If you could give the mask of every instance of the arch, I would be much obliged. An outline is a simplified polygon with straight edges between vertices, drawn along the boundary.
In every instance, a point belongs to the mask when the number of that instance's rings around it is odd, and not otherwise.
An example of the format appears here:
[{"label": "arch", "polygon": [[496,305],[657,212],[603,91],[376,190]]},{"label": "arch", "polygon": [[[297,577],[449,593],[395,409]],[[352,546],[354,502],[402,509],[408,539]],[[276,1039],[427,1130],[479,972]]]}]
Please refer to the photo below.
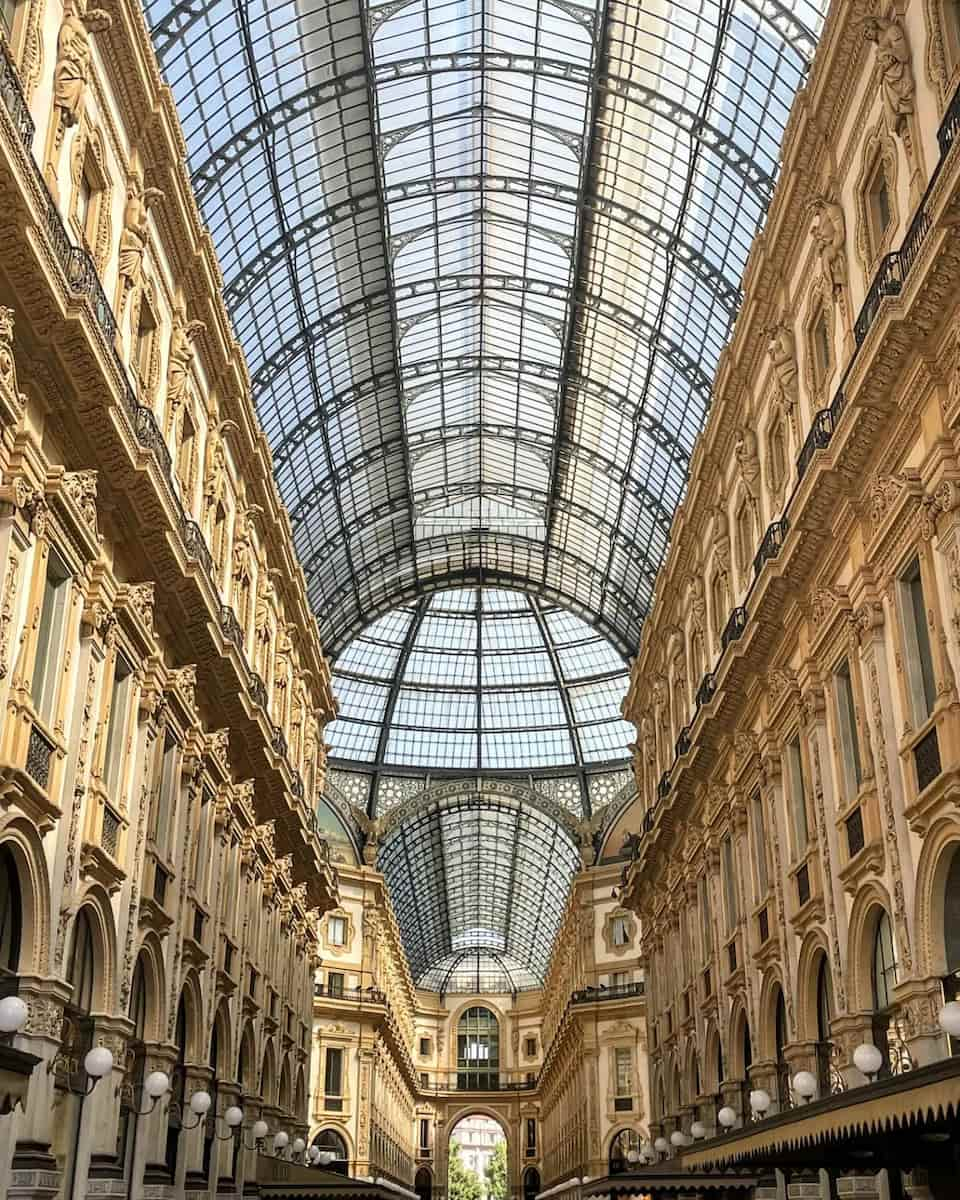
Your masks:
[{"label": "arch", "polygon": [[691,1104],[696,1102],[697,1098],[702,1094],[703,1088],[702,1072],[696,1039],[691,1036],[687,1048],[684,1069],[684,1087],[686,1102]]},{"label": "arch", "polygon": [[244,1094],[251,1095],[257,1095],[257,1083],[258,1079],[257,1068],[258,1063],[256,1038],[252,1021],[248,1020],[243,1030],[239,1045],[237,1068],[237,1080],[240,1084]]},{"label": "arch", "polygon": [[267,1105],[275,1103],[277,1086],[277,1071],[276,1054],[272,1039],[268,1039],[264,1049],[259,1076],[259,1084],[258,1093]]},{"label": "arch", "polygon": [[20,974],[43,974],[48,972],[50,916],[50,894],[48,873],[41,840],[36,828],[24,819],[16,817],[0,825],[0,846],[6,851],[17,874],[20,931],[16,970]]},{"label": "arch", "polygon": [[414,1190],[417,1194],[418,1200],[432,1200],[433,1178],[430,1168],[422,1166],[417,1169],[414,1181]]},{"label": "arch", "polygon": [[534,1200],[541,1190],[542,1186],[540,1172],[536,1167],[531,1166],[524,1169],[522,1180],[522,1190],[523,1200]]},{"label": "arch", "polygon": [[631,1165],[628,1156],[631,1151],[639,1152],[640,1139],[637,1130],[631,1127],[622,1127],[612,1132],[607,1155],[609,1175],[613,1175],[625,1172]]},{"label": "arch", "polygon": [[[950,973],[947,939],[948,933],[945,917],[945,903],[954,885],[953,872],[960,869],[960,824],[954,818],[945,818],[934,823],[927,832],[919,859],[917,871],[914,936],[918,959],[917,968],[919,976],[943,976]],[[956,970],[960,965],[958,961],[952,969]],[[956,917],[960,923],[960,912]]]},{"label": "arch", "polygon": [[307,1096],[305,1072],[302,1066],[298,1069],[294,1100],[294,1108],[293,1112],[295,1117],[301,1120],[306,1118],[307,1114]]},{"label": "arch", "polygon": [[143,972],[145,1010],[144,1015],[145,1041],[158,1041],[163,1039],[165,1032],[164,1028],[165,976],[162,947],[156,934],[151,931],[143,938],[137,958],[137,963]]},{"label": "arch", "polygon": [[848,948],[847,959],[850,976],[847,989],[851,1012],[872,1012],[874,1008],[873,983],[873,965],[874,937],[881,914],[888,914],[892,911],[889,894],[878,880],[870,880],[859,889],[852,905],[848,928]]},{"label": "arch", "polygon": [[291,1113],[293,1096],[289,1056],[285,1055],[283,1059],[280,1071],[278,1093],[278,1107],[286,1113]]},{"label": "arch", "polygon": [[207,1057],[202,1031],[203,1000],[199,980],[195,972],[190,970],[185,977],[181,989],[178,1004],[178,1024],[181,1011],[183,1016],[183,1043],[181,1048],[187,1062],[205,1062]]},{"label": "arch", "polygon": [[724,1076],[724,1066],[722,1046],[719,1030],[712,1020],[707,1025],[704,1039],[706,1068],[704,1074],[704,1080],[706,1087],[715,1093],[719,1092]]},{"label": "arch", "polygon": [[757,1033],[758,1052],[765,1058],[775,1059],[777,1009],[784,1003],[784,992],[779,968],[773,966],[763,977],[760,1000],[760,1024]]},{"label": "arch", "polygon": [[347,1175],[350,1159],[350,1149],[348,1144],[346,1131],[338,1127],[326,1126],[317,1131],[312,1137],[311,1145],[318,1147],[322,1151],[333,1152],[336,1157],[329,1163],[323,1165],[324,1170]]},{"label": "arch", "polygon": [[18,867],[12,850],[5,845],[0,845],[0,980],[5,975],[15,975],[19,972],[21,947],[24,932],[23,921],[23,908]]},{"label": "arch", "polygon": [[213,1034],[216,1039],[218,1063],[218,1073],[220,1077],[225,1077],[226,1070],[234,1061],[234,1054],[232,1032],[233,1027],[230,1015],[229,1002],[227,996],[221,996],[217,1004],[213,1025]]},{"label": "arch", "polygon": [[86,953],[86,948],[78,946],[77,939],[78,930],[81,938],[89,937],[89,950],[91,961],[89,988],[84,983],[84,990],[89,994],[89,1005],[84,1011],[91,1012],[113,1012],[116,951],[116,940],[113,914],[105,895],[100,888],[92,888],[85,896],[74,916],[70,938],[70,949],[66,960],[68,976],[71,970],[71,962],[76,960],[75,949]]},{"label": "arch", "polygon": [[733,1079],[746,1079],[753,1059],[753,1046],[748,1016],[742,999],[738,998],[731,1015],[729,1044],[729,1070]]},{"label": "arch", "polygon": [[826,936],[820,928],[814,928],[809,931],[802,942],[797,964],[796,1021],[797,1027],[796,1036],[799,1041],[817,1041],[817,1008],[818,982],[821,965],[825,963],[828,973],[830,969]]}]

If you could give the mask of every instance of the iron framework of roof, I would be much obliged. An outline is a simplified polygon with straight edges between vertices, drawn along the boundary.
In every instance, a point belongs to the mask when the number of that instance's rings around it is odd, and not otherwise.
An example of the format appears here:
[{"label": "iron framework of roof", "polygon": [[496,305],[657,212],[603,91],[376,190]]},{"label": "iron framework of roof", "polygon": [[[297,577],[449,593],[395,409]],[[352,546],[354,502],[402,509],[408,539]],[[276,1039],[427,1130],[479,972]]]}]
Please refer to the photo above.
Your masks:
[{"label": "iron framework of roof", "polygon": [[745,256],[772,194],[786,115],[815,48],[826,0],[342,0],[146,0],[147,20],[184,124],[193,180],[223,265],[226,298],[251,368],[256,405],[269,439],[324,643],[333,657],[376,614],[445,585],[496,582],[553,598],[590,617],[623,653],[634,653],[694,444],[709,405],[712,373],[737,310]]}]

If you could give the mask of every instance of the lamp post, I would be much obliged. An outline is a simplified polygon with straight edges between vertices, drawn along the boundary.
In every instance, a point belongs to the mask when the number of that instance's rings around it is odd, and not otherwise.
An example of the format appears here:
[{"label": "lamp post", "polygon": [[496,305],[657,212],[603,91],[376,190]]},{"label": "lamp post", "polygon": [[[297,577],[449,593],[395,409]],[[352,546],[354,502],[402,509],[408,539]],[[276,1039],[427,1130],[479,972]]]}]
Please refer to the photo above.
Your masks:
[{"label": "lamp post", "polygon": [[0,999],[0,1116],[13,1112],[18,1105],[25,1108],[30,1078],[34,1068],[40,1061],[39,1057],[5,1044],[24,1028],[29,1015],[27,1004],[18,996],[12,995]]}]

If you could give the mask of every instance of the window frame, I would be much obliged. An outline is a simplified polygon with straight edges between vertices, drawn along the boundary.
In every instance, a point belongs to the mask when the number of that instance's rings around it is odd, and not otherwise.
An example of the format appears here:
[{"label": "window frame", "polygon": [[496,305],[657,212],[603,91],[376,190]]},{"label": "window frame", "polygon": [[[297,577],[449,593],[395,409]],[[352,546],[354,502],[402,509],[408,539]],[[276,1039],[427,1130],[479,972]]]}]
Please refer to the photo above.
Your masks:
[{"label": "window frame", "polygon": [[[34,661],[31,679],[31,699],[36,713],[45,725],[52,725],[55,720],[62,677],[62,662],[67,633],[67,624],[71,585],[74,578],[64,558],[54,546],[50,544],[44,563],[42,588],[39,601],[40,610],[34,648]],[[52,571],[57,571],[58,577],[56,584],[51,583]]]},{"label": "window frame", "polygon": [[794,862],[799,861],[807,854],[810,844],[810,824],[807,797],[803,744],[798,730],[785,744],[785,756],[787,760],[787,800],[790,817],[790,833]]},{"label": "window frame", "polygon": [[[915,554],[900,573],[897,580],[898,609],[901,626],[906,672],[907,702],[915,730],[924,725],[932,717],[936,703],[936,668],[926,615],[928,590],[923,577],[923,567],[919,554]],[[917,611],[918,596],[922,604],[921,611]]]},{"label": "window frame", "polygon": [[843,785],[843,799],[845,805],[853,804],[860,793],[863,781],[863,767],[857,718],[857,693],[852,667],[849,658],[843,657],[832,672],[834,709],[834,717],[837,723],[837,739],[840,761],[840,772]]}]

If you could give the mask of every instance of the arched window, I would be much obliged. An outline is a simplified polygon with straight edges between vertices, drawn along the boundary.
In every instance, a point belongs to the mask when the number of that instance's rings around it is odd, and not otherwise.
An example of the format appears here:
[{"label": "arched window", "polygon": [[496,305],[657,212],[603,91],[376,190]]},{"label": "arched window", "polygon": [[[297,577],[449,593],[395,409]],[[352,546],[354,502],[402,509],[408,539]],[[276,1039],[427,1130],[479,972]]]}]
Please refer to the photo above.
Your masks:
[{"label": "arched window", "polygon": [[789,1063],[785,1060],[784,1053],[788,1038],[785,1001],[782,989],[778,987],[775,1011],[775,1055],[777,1071],[778,1100],[781,1110],[790,1106],[790,1074]]},{"label": "arched window", "polygon": [[524,1200],[534,1200],[541,1190],[541,1179],[539,1171],[535,1168],[530,1167],[525,1171],[523,1179],[523,1190]]},{"label": "arched window", "polygon": [[894,948],[892,930],[888,914],[884,911],[878,920],[874,936],[872,967],[872,982],[874,1009],[875,1013],[883,1013],[889,1008],[893,998],[893,991],[898,981],[898,971]]},{"label": "arched window", "polygon": [[431,1200],[432,1194],[432,1175],[427,1167],[422,1167],[417,1170],[415,1178],[414,1187],[419,1200]]},{"label": "arched window", "polygon": [[611,1175],[626,1171],[630,1165],[629,1155],[631,1150],[639,1152],[639,1137],[635,1129],[622,1129],[615,1136],[611,1143],[609,1157],[609,1171]]},{"label": "arched window", "polygon": [[17,866],[12,852],[6,845],[0,848],[0,981],[6,973],[16,974],[19,964],[22,930],[22,900]]},{"label": "arched window", "polygon": [[334,1157],[328,1162],[319,1164],[324,1170],[336,1172],[346,1176],[348,1172],[348,1155],[346,1143],[340,1134],[334,1129],[324,1129],[313,1138],[313,1144],[324,1154],[332,1153]]},{"label": "arched window", "polygon": [[826,954],[822,954],[820,958],[817,976],[817,1042],[826,1043],[830,1038],[830,1028],[833,1012],[830,972]]},{"label": "arched window", "polygon": [[88,1014],[91,1009],[94,980],[93,938],[89,917],[85,909],[81,908],[75,919],[73,940],[67,975],[67,980],[71,984],[70,1007],[82,1014]]},{"label": "arched window", "polygon": [[485,1090],[496,1089],[499,1085],[499,1024],[495,1015],[488,1009],[474,1006],[463,1013],[458,1023],[457,1054],[458,1090]]},{"label": "arched window", "polygon": [[960,991],[960,849],[954,852],[946,880],[944,896],[943,921],[945,968],[947,977],[944,984],[946,999],[955,999]]}]

